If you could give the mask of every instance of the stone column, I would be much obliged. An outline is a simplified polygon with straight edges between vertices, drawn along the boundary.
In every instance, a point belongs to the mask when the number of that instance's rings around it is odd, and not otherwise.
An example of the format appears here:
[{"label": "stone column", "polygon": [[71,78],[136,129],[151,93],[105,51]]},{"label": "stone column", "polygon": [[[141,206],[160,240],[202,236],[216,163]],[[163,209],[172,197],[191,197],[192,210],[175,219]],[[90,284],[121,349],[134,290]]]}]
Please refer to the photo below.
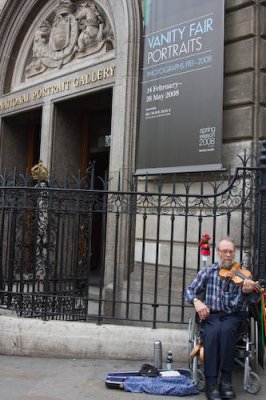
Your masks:
[{"label": "stone column", "polygon": [[42,110],[42,121],[41,132],[40,155],[40,160],[42,160],[43,164],[48,170],[50,172],[51,172],[52,146],[52,139],[53,141],[52,132],[53,112],[54,108],[51,102],[49,101],[44,103]]}]

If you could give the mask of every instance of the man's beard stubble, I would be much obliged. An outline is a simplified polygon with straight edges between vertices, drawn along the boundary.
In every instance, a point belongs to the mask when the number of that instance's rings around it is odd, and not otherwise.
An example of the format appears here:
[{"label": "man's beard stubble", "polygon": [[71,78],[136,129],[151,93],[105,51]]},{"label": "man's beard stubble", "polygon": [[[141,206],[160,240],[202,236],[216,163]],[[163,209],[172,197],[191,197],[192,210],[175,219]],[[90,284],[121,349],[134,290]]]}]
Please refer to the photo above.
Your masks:
[{"label": "man's beard stubble", "polygon": [[232,266],[233,262],[231,261],[221,261],[220,264],[220,268],[224,268],[230,270]]}]

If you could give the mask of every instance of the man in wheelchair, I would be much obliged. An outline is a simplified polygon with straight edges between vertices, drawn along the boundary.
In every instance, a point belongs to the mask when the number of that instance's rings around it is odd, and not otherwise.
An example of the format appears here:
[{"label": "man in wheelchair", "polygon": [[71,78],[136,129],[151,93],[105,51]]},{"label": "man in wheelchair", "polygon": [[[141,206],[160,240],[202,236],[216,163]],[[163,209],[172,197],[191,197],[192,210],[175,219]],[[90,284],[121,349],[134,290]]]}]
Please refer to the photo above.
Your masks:
[{"label": "man in wheelchair", "polygon": [[[246,317],[246,312],[247,304],[256,303],[259,301],[260,294],[258,290],[258,284],[248,277],[243,279],[241,284],[236,284],[232,278],[233,274],[232,267],[234,263],[235,251],[235,244],[233,240],[229,238],[222,239],[216,248],[218,255],[219,261],[200,270],[195,278],[185,291],[185,300],[194,305],[197,314],[202,326],[204,353],[204,371],[206,382],[206,397],[210,400],[231,399],[235,397],[235,393],[232,384],[232,376],[236,349],[238,328]],[[224,275],[224,271],[228,271],[227,275]]]}]

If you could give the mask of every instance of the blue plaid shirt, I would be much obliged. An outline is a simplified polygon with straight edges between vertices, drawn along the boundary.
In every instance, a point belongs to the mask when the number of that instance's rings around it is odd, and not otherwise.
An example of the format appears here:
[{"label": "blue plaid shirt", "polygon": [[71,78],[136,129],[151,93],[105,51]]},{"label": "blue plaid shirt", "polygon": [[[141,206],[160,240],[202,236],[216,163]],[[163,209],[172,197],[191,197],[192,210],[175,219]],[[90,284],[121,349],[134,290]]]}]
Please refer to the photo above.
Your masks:
[{"label": "blue plaid shirt", "polygon": [[210,265],[199,271],[196,277],[185,291],[185,300],[191,304],[194,298],[199,297],[208,306],[211,311],[222,311],[229,314],[229,313],[241,311],[246,311],[246,303],[256,303],[259,299],[259,294],[254,292],[245,295],[242,290],[242,286],[238,286],[233,282],[220,277],[219,274],[219,263],[215,263]]}]

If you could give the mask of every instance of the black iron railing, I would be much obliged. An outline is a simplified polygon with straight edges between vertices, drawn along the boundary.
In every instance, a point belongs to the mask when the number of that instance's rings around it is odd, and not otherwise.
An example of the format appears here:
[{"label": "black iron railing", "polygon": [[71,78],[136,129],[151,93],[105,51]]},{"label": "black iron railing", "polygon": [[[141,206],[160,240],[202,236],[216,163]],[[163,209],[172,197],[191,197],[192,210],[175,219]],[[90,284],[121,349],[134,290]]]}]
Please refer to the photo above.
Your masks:
[{"label": "black iron railing", "polygon": [[16,311],[20,316],[37,318],[94,321],[98,323],[110,322],[152,326],[168,326],[187,323],[191,309],[183,301],[184,288],[206,261],[202,260],[199,244],[202,234],[207,231],[211,237],[211,255],[208,262],[215,261],[215,243],[223,236],[231,235],[237,243],[237,257],[251,268],[257,277],[259,269],[256,263],[256,227],[260,222],[257,217],[258,179],[260,168],[247,167],[247,159],[243,158],[241,167],[233,173],[210,174],[200,177],[196,174],[167,177],[133,177],[132,182],[122,185],[119,179],[116,188],[113,180],[102,179],[97,183],[92,170],[87,177],[68,178],[60,185],[51,179],[47,182],[33,181],[31,177],[14,174],[0,176],[0,307]]}]

